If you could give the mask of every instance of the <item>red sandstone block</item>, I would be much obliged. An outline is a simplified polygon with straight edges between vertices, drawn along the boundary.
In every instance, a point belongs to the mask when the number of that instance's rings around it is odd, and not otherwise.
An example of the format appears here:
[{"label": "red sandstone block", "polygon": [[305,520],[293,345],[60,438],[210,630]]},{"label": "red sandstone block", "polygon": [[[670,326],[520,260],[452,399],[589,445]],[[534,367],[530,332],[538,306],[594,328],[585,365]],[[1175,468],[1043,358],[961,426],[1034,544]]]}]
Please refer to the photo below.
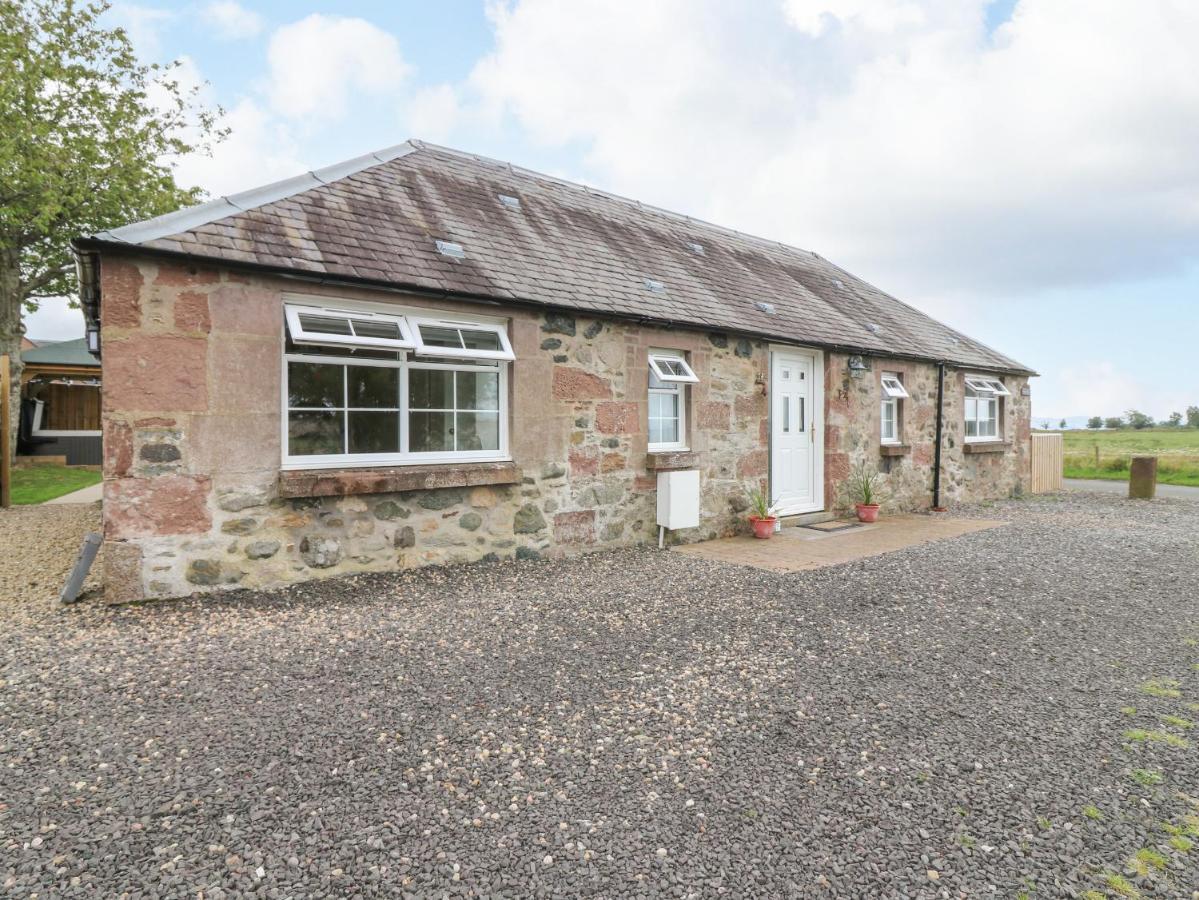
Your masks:
[{"label": "red sandstone block", "polygon": [[141,304],[140,297],[144,282],[143,274],[135,263],[117,258],[105,258],[101,265],[102,321],[106,327],[133,328],[140,326],[141,316]]},{"label": "red sandstone block", "polygon": [[188,450],[194,472],[228,475],[243,473],[265,473],[278,472],[281,454],[281,422],[279,412],[268,414],[240,415],[209,414],[192,417],[188,433]]},{"label": "red sandstone block", "polygon": [[552,390],[554,398],[561,400],[585,400],[608,399],[612,394],[610,383],[605,379],[577,368],[562,366],[555,366],[553,373]]},{"label": "red sandstone block", "polygon": [[560,543],[593,543],[595,539],[595,509],[561,513],[554,516],[554,532],[555,540]]},{"label": "red sandstone block", "polygon": [[184,291],[179,293],[175,300],[174,309],[174,324],[177,329],[185,331],[199,331],[207,333],[211,327],[207,295],[192,291]]},{"label": "red sandstone block", "polygon": [[598,452],[592,448],[572,448],[569,452],[570,475],[574,476],[598,474],[599,469],[599,459]]},{"label": "red sandstone block", "polygon": [[766,475],[768,471],[769,453],[767,449],[758,448],[740,457],[737,464],[738,477],[743,478]]},{"label": "red sandstone block", "polygon": [[132,466],[133,454],[132,431],[128,424],[104,418],[103,427],[103,443],[104,457],[103,470],[106,478],[121,478],[127,476]]},{"label": "red sandstone block", "polygon": [[625,454],[618,452],[610,452],[604,454],[601,460],[600,468],[603,473],[608,473],[621,470],[627,467],[628,460]]},{"label": "red sandstone block", "polygon": [[164,417],[149,417],[137,419],[133,425],[138,428],[174,427],[177,423],[176,419]]},{"label": "red sandstone block", "polygon": [[106,342],[104,348],[104,381],[103,401],[105,411],[201,411],[207,407],[207,342],[204,338],[140,335]]},{"label": "red sandstone block", "polygon": [[211,528],[211,515],[206,504],[211,487],[209,478],[176,475],[148,478],[119,478],[108,481],[105,487],[104,520],[106,540],[121,540],[130,538],[205,533]]},{"label": "red sandstone block", "polygon": [[631,433],[638,430],[639,422],[639,404],[631,402],[603,402],[596,405],[596,428],[600,433],[612,434]]}]

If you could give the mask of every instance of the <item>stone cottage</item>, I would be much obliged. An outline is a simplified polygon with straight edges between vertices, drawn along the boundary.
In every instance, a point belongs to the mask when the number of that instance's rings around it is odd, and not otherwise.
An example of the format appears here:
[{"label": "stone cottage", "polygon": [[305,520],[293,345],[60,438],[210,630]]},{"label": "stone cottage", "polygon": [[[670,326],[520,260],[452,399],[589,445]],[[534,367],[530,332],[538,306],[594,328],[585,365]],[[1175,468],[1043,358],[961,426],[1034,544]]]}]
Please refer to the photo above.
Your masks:
[{"label": "stone cottage", "polygon": [[699,525],[669,532],[669,541],[702,540],[743,528],[749,486],[763,487],[782,516],[826,515],[848,505],[838,487],[855,464],[884,472],[894,509],[923,509],[939,501],[1004,497],[1021,491],[1029,475],[1029,369],[917,311],[816,255],[478,156],[414,141],[280,183],[76,241],[82,301],[103,368],[104,530],[108,597],[118,601],[238,586],[264,587],[342,573],[514,557],[536,558],[657,541],[656,497],[663,472],[699,473]]}]

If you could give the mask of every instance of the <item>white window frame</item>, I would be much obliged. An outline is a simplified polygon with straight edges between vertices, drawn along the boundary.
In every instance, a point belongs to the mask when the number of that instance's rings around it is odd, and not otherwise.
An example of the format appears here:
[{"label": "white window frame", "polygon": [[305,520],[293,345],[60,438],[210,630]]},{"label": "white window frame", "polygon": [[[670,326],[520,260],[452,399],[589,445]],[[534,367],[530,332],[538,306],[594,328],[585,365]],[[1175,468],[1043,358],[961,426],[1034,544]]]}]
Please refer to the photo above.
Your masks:
[{"label": "white window frame", "polygon": [[[690,449],[687,437],[687,384],[698,382],[698,378],[687,362],[684,354],[680,351],[659,350],[655,349],[649,353],[649,366],[651,377],[648,395],[672,395],[677,397],[678,419],[678,440],[671,442],[649,442],[647,448],[648,452],[661,452],[684,451]],[[671,375],[667,378],[662,378],[657,360],[667,359],[682,361],[691,378]],[[662,386],[658,387],[653,386],[652,377],[657,377]],[[647,401],[647,436],[649,433],[649,416],[650,408]]]},{"label": "white window frame", "polygon": [[[680,354],[655,351],[649,355],[649,366],[656,377],[663,383],[698,383],[700,379],[696,375],[686,359]],[[674,374],[664,367],[667,362],[678,364],[683,371],[681,374]]]},{"label": "white window frame", "polygon": [[[972,435],[965,433],[964,440],[968,443],[990,443],[1002,441],[1004,414],[1002,397],[1012,396],[1002,381],[992,376],[969,374],[965,376],[965,387],[963,401],[964,423],[974,421],[976,434]],[[984,418],[978,415],[978,404],[984,401],[994,412],[994,417],[988,416]],[[985,422],[988,426],[994,421],[994,433],[980,434],[980,426]],[[969,414],[972,401],[975,408],[973,417]]]},{"label": "white window frame", "polygon": [[[321,306],[293,303],[286,303],[284,309],[287,329],[293,343],[301,345],[330,345],[382,349],[409,350],[416,348],[416,342],[413,337],[413,330],[405,316],[355,307],[351,305]],[[368,320],[397,324],[401,335],[401,339],[383,338],[367,336],[330,334],[306,331],[299,317],[304,314],[332,318]]]},{"label": "white window frame", "polygon": [[[419,356],[436,358],[513,361],[515,357],[506,329],[498,324],[449,318],[421,317],[408,317],[415,343],[415,353]],[[421,326],[427,326],[493,334],[497,336],[501,349],[497,350],[484,350],[435,346],[425,344],[421,332]]]},{"label": "white window frame", "polygon": [[[357,357],[350,355],[288,353],[285,348],[281,356],[280,424],[282,464],[283,470],[336,469],[445,463],[510,461],[509,438],[509,359],[488,358],[485,351],[472,352],[470,358],[424,359],[416,357],[413,351],[397,350],[396,359],[378,359]],[[291,455],[288,451],[289,404],[288,399],[288,366],[290,362],[362,367],[366,366],[393,368],[399,371],[398,414],[400,418],[400,448],[399,453]],[[409,372],[414,369],[498,373],[498,450],[410,452],[409,447],[411,410],[409,406]],[[502,335],[501,343],[511,352],[505,328],[501,323],[475,319],[413,315],[410,309],[389,313],[404,317],[408,323],[423,321],[452,324],[456,327],[485,327]],[[359,316],[372,310],[369,304],[330,298],[329,308]],[[320,313],[326,308],[319,305],[319,298],[304,298],[307,302],[299,305]],[[366,349],[397,349],[391,344],[383,348],[373,345]],[[343,406],[337,408],[343,412],[349,407]]]},{"label": "white window frame", "polygon": [[[883,372],[880,379],[883,394],[880,407],[880,442],[885,445],[902,445],[902,437],[900,431],[901,414],[900,405],[901,400],[910,397],[903,385],[900,377],[897,373]],[[891,435],[887,433],[887,427],[888,417],[892,427]]]}]

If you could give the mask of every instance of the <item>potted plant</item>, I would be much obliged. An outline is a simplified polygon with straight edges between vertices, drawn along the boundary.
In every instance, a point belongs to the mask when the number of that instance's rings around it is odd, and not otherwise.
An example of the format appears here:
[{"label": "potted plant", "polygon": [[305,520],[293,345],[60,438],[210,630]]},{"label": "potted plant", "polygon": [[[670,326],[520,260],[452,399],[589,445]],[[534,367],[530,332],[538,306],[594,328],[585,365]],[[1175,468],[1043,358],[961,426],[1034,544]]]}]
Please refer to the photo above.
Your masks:
[{"label": "potted plant", "polygon": [[859,521],[865,523],[877,522],[880,509],[881,477],[878,471],[867,464],[862,464],[852,471],[846,483],[847,490],[854,504]]},{"label": "potted plant", "polygon": [[748,491],[751,508],[749,519],[755,537],[761,539],[769,539],[773,534],[777,520],[766,497],[760,489],[755,488]]}]

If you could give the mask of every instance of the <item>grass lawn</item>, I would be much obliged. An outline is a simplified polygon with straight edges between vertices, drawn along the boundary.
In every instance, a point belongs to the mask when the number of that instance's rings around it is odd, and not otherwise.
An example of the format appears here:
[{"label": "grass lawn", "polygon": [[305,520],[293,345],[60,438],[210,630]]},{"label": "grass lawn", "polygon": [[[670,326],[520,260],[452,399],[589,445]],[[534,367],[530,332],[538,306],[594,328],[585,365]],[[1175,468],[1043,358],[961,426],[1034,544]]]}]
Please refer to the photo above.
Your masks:
[{"label": "grass lawn", "polygon": [[102,478],[101,472],[96,470],[55,465],[38,465],[14,469],[12,473],[11,502],[15,505],[29,505],[41,503],[100,482]]},{"label": "grass lawn", "polygon": [[1139,429],[1068,431],[1063,433],[1065,477],[1122,480],[1128,479],[1130,459],[1134,455],[1155,455],[1159,457],[1158,479],[1160,483],[1199,486],[1199,429],[1191,428]]}]

